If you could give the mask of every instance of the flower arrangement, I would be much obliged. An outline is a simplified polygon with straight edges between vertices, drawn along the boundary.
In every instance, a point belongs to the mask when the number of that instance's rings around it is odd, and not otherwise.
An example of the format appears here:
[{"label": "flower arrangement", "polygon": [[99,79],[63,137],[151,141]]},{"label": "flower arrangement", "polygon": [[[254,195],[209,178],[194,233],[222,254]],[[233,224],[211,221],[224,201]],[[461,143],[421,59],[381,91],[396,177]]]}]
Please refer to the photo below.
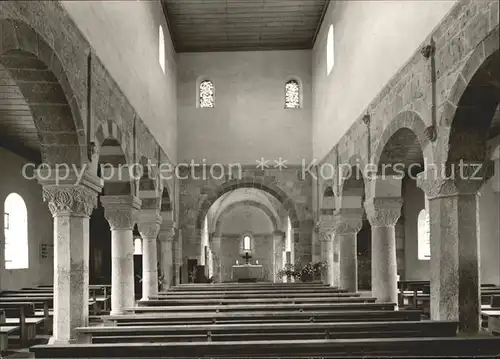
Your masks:
[{"label": "flower arrangement", "polygon": [[327,265],[327,261],[319,261],[314,263],[310,262],[305,264],[297,263],[299,264],[286,264],[283,269],[279,270],[277,274],[278,279],[282,279],[284,277],[289,277],[306,282],[307,281],[312,281],[315,277],[319,277],[324,270],[326,269]]}]

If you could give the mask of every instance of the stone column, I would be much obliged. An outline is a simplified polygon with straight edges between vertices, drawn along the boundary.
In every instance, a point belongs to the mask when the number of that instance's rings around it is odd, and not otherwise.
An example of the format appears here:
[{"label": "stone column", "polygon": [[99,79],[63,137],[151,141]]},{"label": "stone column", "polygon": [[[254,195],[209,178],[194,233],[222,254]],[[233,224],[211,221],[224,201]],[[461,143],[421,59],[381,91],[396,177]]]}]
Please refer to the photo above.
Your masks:
[{"label": "stone column", "polygon": [[273,234],[273,282],[277,283],[283,281],[283,278],[277,278],[278,271],[283,268],[283,254],[285,250],[285,233],[281,231],[274,231]]},{"label": "stone column", "polygon": [[43,187],[43,200],[47,203],[54,220],[54,304],[53,335],[48,342],[52,344],[69,344],[77,342],[75,328],[83,326],[88,326],[89,286],[89,218],[97,203],[97,197],[102,187],[102,180],[88,173],[84,173],[80,180],[75,173],[70,173],[67,179],[51,178],[49,171],[39,171],[38,180]]},{"label": "stone column", "polygon": [[141,300],[149,300],[149,297],[158,294],[158,270],[157,247],[157,239],[162,221],[161,215],[155,210],[141,210],[139,214],[138,224],[138,228],[142,238],[143,246],[143,250],[142,263],[143,267],[142,288],[143,295]]},{"label": "stone column", "polygon": [[372,227],[372,295],[380,302],[388,302],[397,303],[397,269],[396,252],[395,225],[400,215],[403,201],[401,197],[378,197],[370,199],[365,202],[365,207],[368,219]]},{"label": "stone column", "polygon": [[165,222],[161,224],[159,233],[158,237],[160,244],[160,265],[162,274],[164,278],[163,281],[161,290],[166,291],[169,287],[173,285],[172,280],[174,275],[173,270],[173,242],[175,233],[175,229],[172,223]]},{"label": "stone column", "polygon": [[134,278],[134,268],[133,255],[134,251],[133,234],[133,227],[137,220],[138,211],[141,205],[141,201],[136,197],[129,195],[123,195],[119,196],[101,196],[100,200],[104,208],[104,214],[111,228],[111,270],[112,274],[111,281],[111,315],[120,315],[124,313],[124,308],[130,307],[134,306],[135,301]]},{"label": "stone column", "polygon": [[212,234],[210,240],[210,244],[213,256],[213,283],[222,283],[222,263],[221,254],[222,256],[221,249],[221,237],[216,235]]},{"label": "stone column", "polygon": [[181,282],[181,278],[182,272],[181,274],[182,256],[182,232],[178,229],[176,238],[173,243],[173,261],[174,273],[175,281],[174,285],[179,285]]},{"label": "stone column", "polygon": [[340,249],[339,252],[339,272],[340,276],[339,283],[339,287],[347,290],[350,292],[357,292],[358,288],[357,243],[357,234],[362,226],[362,221],[363,209],[339,209],[336,214],[335,219],[335,239],[339,244]]},{"label": "stone column", "polygon": [[329,225],[320,225],[319,232],[319,238],[322,243],[323,253],[323,257],[327,264],[327,274],[326,283],[334,287],[337,284],[334,280],[335,267],[334,262],[334,245],[333,247],[334,228],[333,224]]},{"label": "stone column", "polygon": [[477,333],[480,327],[480,298],[478,237],[479,233],[477,193],[483,182],[478,180],[468,180],[422,181],[420,176],[417,183],[424,191],[428,197],[429,203],[431,255],[430,263],[431,285],[431,320],[448,320],[459,321],[459,331],[472,334]]}]

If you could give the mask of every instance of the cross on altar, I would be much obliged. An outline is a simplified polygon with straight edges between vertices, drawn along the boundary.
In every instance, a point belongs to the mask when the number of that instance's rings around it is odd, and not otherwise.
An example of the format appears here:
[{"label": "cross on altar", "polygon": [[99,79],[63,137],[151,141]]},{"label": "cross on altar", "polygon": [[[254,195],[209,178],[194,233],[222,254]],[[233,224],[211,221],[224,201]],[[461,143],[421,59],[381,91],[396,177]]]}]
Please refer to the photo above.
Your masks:
[{"label": "cross on altar", "polygon": [[244,260],[245,258],[246,264],[249,264],[249,260],[251,257],[248,252],[245,252],[245,256],[243,256]]}]

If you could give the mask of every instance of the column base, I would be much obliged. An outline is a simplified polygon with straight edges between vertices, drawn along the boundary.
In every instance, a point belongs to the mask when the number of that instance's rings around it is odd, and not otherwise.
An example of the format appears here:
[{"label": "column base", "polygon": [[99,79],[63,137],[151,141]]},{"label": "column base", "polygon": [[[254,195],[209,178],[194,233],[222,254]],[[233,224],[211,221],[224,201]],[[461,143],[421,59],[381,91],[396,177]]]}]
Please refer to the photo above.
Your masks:
[{"label": "column base", "polygon": [[51,336],[48,341],[48,345],[65,345],[76,344],[78,340],[74,339],[70,339],[66,340],[61,339],[57,339],[53,336]]}]

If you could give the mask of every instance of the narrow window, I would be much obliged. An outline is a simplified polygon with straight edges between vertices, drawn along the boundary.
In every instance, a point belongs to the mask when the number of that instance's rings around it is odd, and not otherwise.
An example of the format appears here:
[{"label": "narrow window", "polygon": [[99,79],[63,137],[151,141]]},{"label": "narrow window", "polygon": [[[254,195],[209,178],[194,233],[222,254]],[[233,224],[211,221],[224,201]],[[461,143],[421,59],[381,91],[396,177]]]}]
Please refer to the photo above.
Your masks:
[{"label": "narrow window", "polygon": [[243,238],[243,249],[246,251],[251,250],[251,240],[250,235],[249,237],[248,235]]},{"label": "narrow window", "polygon": [[334,29],[332,23],[329,28],[328,34],[327,37],[327,74],[328,76],[331,72],[334,66]]},{"label": "narrow window", "polygon": [[199,90],[199,106],[202,108],[212,108],[214,107],[214,103],[215,89],[213,83],[209,80],[205,80],[200,83]]},{"label": "narrow window", "polygon": [[165,45],[164,34],[162,26],[160,24],[159,29],[159,63],[164,74],[165,72]]},{"label": "narrow window", "polygon": [[134,239],[134,255],[142,255],[142,238],[138,237]]},{"label": "narrow window", "polygon": [[16,193],[11,193],[6,199],[4,205],[4,223],[5,245],[4,255],[5,257],[5,269],[22,269],[29,268],[28,234],[27,209],[24,201],[22,197]]},{"label": "narrow window", "polygon": [[417,219],[418,223],[418,260],[429,260],[431,255],[430,250],[430,227],[429,216],[426,210],[422,209],[419,214]]},{"label": "narrow window", "polygon": [[300,86],[297,80],[289,80],[285,85],[285,108],[293,109],[300,108]]}]

